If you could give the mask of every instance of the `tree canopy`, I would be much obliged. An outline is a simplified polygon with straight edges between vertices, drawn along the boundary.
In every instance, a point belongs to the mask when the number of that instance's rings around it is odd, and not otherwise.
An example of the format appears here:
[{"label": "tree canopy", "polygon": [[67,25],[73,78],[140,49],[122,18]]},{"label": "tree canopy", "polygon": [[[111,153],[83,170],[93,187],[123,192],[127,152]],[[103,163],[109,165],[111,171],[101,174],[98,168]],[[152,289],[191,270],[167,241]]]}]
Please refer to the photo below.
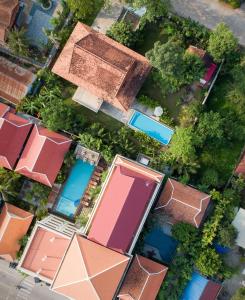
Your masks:
[{"label": "tree canopy", "polygon": [[154,44],[154,48],[146,53],[147,58],[150,60],[152,65],[159,71],[163,81],[162,85],[163,84],[167,85],[167,89],[171,92],[177,91],[181,86],[185,84],[189,84],[196,80],[200,79],[202,77],[204,70],[204,65],[201,59],[195,55],[190,54],[186,53],[181,40],[175,37],[170,39],[162,45],[159,41]]},{"label": "tree canopy", "polygon": [[16,28],[13,29],[13,30],[9,32],[8,36],[8,40],[7,40],[9,48],[13,51],[14,54],[21,56],[28,56],[29,54],[29,50],[28,45],[29,47],[29,42],[25,35],[26,31],[23,27],[19,30]]},{"label": "tree canopy", "polygon": [[130,47],[135,43],[136,39],[136,34],[133,30],[132,26],[129,22],[121,21],[113,24],[106,34],[111,38],[124,45],[128,47]]},{"label": "tree canopy", "polygon": [[105,1],[103,0],[89,0],[91,1],[85,0],[67,0],[67,3],[70,9],[76,16],[79,20],[84,20],[91,17],[94,13],[95,13],[104,5]]},{"label": "tree canopy", "polygon": [[205,276],[213,276],[217,275],[221,268],[222,262],[219,255],[215,250],[211,248],[207,248],[207,249],[202,250],[196,261],[196,265],[200,272]]},{"label": "tree canopy", "polygon": [[216,62],[220,62],[224,59],[227,58],[234,53],[238,46],[238,41],[237,39],[229,28],[225,23],[219,23],[215,28],[210,35],[210,36],[208,44],[208,50]]}]

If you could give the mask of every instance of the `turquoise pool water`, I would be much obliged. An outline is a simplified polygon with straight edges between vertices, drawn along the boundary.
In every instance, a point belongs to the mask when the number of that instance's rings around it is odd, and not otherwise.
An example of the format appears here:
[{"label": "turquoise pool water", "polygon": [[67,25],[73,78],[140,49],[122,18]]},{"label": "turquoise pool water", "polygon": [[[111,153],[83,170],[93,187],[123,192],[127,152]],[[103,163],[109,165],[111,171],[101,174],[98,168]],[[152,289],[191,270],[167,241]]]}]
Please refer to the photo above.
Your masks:
[{"label": "turquoise pool water", "polygon": [[174,131],[165,125],[156,121],[142,113],[135,111],[128,123],[129,126],[137,129],[143,132],[149,136],[155,139],[161,143],[165,145],[168,145],[174,133]]},{"label": "turquoise pool water", "polygon": [[94,170],[95,166],[83,161],[78,159],[74,165],[66,182],[59,197],[55,210],[60,213],[64,215],[69,217],[73,217],[80,203],[80,200],[84,193],[87,187]]}]

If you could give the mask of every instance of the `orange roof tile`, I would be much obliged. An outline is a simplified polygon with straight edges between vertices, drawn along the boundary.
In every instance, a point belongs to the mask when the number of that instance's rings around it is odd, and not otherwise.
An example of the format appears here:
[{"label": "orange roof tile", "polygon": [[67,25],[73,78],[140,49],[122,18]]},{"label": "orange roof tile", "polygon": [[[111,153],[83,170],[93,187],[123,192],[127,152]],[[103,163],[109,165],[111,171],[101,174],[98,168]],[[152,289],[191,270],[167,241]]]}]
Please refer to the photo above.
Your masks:
[{"label": "orange roof tile", "polygon": [[26,234],[31,223],[33,218],[32,214],[8,203],[5,204],[0,215],[0,256],[4,258],[9,261],[15,261],[17,253],[20,249],[19,240]]},{"label": "orange roof tile", "polygon": [[50,282],[53,280],[56,273],[63,257],[67,249],[70,242],[70,238],[60,233],[50,229],[37,225],[33,231],[22,258],[21,264],[19,266],[22,271],[30,273],[34,276],[38,274],[41,279],[45,281]]},{"label": "orange roof tile", "polygon": [[98,97],[110,103],[119,109],[124,110],[128,110],[150,70],[151,66],[146,58],[102,34],[95,31],[82,23],[78,22],[68,41],[56,62],[52,70],[55,73],[76,85],[84,88]]},{"label": "orange roof tile", "polygon": [[51,287],[52,290],[69,298],[77,300],[85,300],[83,299],[96,300],[100,299],[107,300],[112,300],[115,294],[119,284],[126,269],[130,258],[93,242],[77,234],[72,239],[68,249],[65,255]]},{"label": "orange roof tile", "polygon": [[27,93],[29,90],[36,77],[33,73],[15,64],[8,60],[3,57],[0,57],[0,97],[14,104],[18,104]]},{"label": "orange roof tile", "polygon": [[25,176],[51,187],[55,180],[62,165],[65,155],[68,151],[71,144],[71,140],[66,137],[62,135],[42,127],[39,127],[35,125],[32,130],[31,134],[16,167],[15,171]]},{"label": "orange roof tile", "polygon": [[172,216],[175,221],[181,221],[189,223],[197,227],[199,227],[203,219],[206,210],[210,201],[210,196],[191,187],[183,184],[175,180],[169,178],[157,203],[155,208],[156,212],[158,210],[164,209],[165,212],[171,216]]},{"label": "orange roof tile", "polygon": [[122,300],[155,300],[157,296],[159,290],[166,275],[168,268],[161,264],[155,262],[147,258],[143,257],[139,255],[136,255],[133,260],[129,268],[121,288],[118,297]]},{"label": "orange roof tile", "polygon": [[238,164],[235,170],[235,172],[238,176],[240,174],[245,175],[245,150],[244,153],[243,153],[239,163]]}]

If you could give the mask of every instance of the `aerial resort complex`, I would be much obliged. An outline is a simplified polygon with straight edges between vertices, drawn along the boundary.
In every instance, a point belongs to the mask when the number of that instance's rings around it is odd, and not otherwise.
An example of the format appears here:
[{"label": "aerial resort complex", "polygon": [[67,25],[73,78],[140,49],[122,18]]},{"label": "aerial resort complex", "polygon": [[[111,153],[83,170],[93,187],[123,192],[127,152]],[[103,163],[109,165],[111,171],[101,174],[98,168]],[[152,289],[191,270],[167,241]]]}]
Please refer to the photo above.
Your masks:
[{"label": "aerial resort complex", "polygon": [[245,47],[245,1],[240,0],[80,0],[0,0],[0,300],[245,300]]}]

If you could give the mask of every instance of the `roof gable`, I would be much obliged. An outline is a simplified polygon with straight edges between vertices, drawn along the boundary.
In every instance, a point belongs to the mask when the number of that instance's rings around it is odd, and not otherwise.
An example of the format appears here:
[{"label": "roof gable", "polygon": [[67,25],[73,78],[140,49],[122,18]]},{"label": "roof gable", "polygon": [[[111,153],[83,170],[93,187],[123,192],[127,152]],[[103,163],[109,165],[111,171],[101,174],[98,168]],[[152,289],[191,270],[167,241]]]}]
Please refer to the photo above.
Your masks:
[{"label": "roof gable", "polygon": [[2,211],[0,215],[0,256],[8,260],[12,261],[16,259],[16,255],[20,248],[19,241],[27,232],[31,223],[33,218],[32,214],[10,204],[6,203],[5,204]]},{"label": "roof gable", "polygon": [[33,73],[28,70],[21,67],[4,58],[5,57],[0,57],[0,96],[5,99],[15,104],[18,104],[22,98],[26,95],[31,85],[34,81],[36,77]]},{"label": "roof gable", "polygon": [[10,109],[7,105],[5,109],[2,105],[2,113],[3,117],[0,117],[0,167],[4,167],[12,170],[14,167],[18,159],[21,152],[30,130],[31,130],[32,124],[28,121],[10,112],[5,112]]},{"label": "roof gable", "polygon": [[136,255],[133,260],[132,264],[130,266],[118,296],[120,299],[125,300],[131,299],[136,300],[151,300],[155,299],[157,295],[163,280],[166,275],[168,268],[147,258],[145,258],[139,255]]},{"label": "roof gable", "polygon": [[142,176],[135,171],[129,170],[122,166],[115,166],[110,177],[96,212],[87,237],[115,250],[124,253],[128,251],[148,205],[156,187],[156,183],[150,179],[143,179]]},{"label": "roof gable", "polygon": [[[111,300],[115,293],[121,279],[127,266],[129,259],[128,257],[113,251],[88,240],[80,235],[76,234],[72,240],[52,285],[52,290],[65,296],[79,300],[80,299],[89,299],[91,300],[96,299]],[[71,265],[73,271],[69,272]]]},{"label": "roof gable", "polygon": [[55,73],[76,85],[86,89],[96,96],[110,103],[121,110],[128,110],[151,68],[148,60],[142,56],[102,34],[97,32],[84,24],[78,22],[68,41],[56,62],[52,70]]},{"label": "roof gable", "polygon": [[60,134],[53,132],[41,127],[38,127],[35,125],[15,170],[15,171],[42,183],[49,186],[52,186],[61,167],[65,156],[71,144],[71,140]]},{"label": "roof gable", "polygon": [[20,264],[20,268],[25,272],[27,271],[32,273],[32,276],[41,276],[43,280],[47,281],[51,281],[54,277],[57,270],[59,266],[70,241],[70,238],[56,231],[50,229],[44,226],[36,225],[33,231],[30,239],[27,245]]},{"label": "roof gable", "polygon": [[210,201],[210,196],[191,187],[183,184],[174,180],[169,178],[156,205],[155,210],[163,209],[177,221],[187,222],[197,227],[199,227],[204,216],[206,210]]}]

